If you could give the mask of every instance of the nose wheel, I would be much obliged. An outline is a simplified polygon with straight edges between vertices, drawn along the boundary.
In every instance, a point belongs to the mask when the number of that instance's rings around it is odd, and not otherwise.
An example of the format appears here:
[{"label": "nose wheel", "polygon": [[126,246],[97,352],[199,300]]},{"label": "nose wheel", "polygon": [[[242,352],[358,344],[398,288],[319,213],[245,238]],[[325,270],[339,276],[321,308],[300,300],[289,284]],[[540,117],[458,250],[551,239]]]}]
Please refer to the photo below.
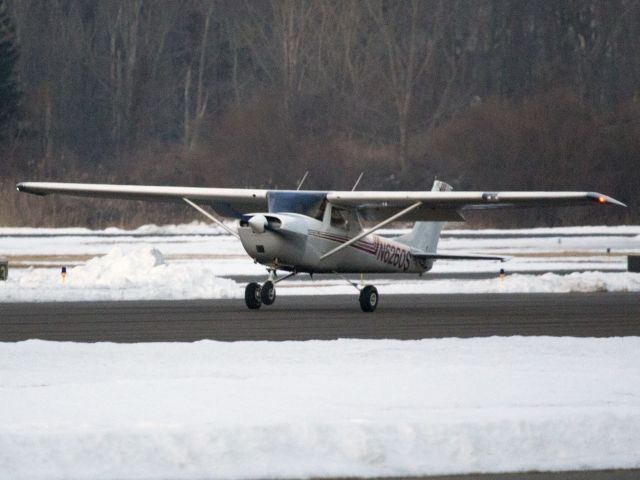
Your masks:
[{"label": "nose wheel", "polygon": [[259,309],[262,303],[261,296],[261,289],[260,284],[253,282],[247,285],[245,289],[245,300],[246,306],[250,309]]},{"label": "nose wheel", "polygon": [[276,292],[274,282],[269,280],[265,282],[262,286],[260,290],[260,296],[261,300],[264,305],[270,305],[274,303],[276,298]]},{"label": "nose wheel", "polygon": [[275,273],[272,271],[269,272],[269,278],[262,286],[258,283],[254,282],[248,284],[245,289],[245,302],[247,307],[252,310],[260,308],[263,304],[268,306],[273,304],[276,299],[276,293],[275,284],[281,281],[296,275],[297,272],[292,272],[284,277],[276,278]]},{"label": "nose wheel", "polygon": [[245,300],[246,306],[250,309],[259,309],[262,304],[267,305],[271,305],[275,302],[276,296],[275,283],[269,280],[262,285],[258,283],[254,282],[248,284],[245,289]]}]

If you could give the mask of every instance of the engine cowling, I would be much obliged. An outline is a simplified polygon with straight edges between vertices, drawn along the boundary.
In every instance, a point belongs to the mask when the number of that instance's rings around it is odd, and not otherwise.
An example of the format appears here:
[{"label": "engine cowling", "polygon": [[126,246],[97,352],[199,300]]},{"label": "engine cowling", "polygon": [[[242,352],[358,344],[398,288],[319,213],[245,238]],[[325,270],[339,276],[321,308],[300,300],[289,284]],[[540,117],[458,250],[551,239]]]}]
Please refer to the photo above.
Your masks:
[{"label": "engine cowling", "polygon": [[[303,261],[306,245],[306,238],[308,231],[308,219],[300,215],[278,214],[256,212],[243,215],[240,220],[238,231],[242,244],[246,252],[257,261],[265,265],[275,265],[293,267]],[[319,223],[315,219],[311,221]]]}]

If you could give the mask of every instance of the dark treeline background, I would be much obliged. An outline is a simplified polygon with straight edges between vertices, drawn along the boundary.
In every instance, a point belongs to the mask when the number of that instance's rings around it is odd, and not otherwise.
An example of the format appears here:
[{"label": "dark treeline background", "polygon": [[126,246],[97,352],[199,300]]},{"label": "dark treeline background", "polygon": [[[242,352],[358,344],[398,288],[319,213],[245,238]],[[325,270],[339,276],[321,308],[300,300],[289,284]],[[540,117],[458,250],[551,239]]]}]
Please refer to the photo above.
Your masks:
[{"label": "dark treeline background", "polygon": [[527,0],[321,1],[151,0],[0,0],[0,125],[2,129],[0,197],[0,225],[132,225],[151,222],[169,223],[198,217],[182,208],[163,205],[77,199],[40,199],[14,192],[16,180],[38,180],[280,188],[294,188],[306,170],[311,171],[305,188],[349,189],[361,171],[365,172],[360,189],[429,189],[434,176],[450,182],[457,189],[574,189],[603,191],[631,204],[629,209],[574,209],[530,210],[471,216],[472,225],[544,225],[637,222],[640,178],[640,4],[639,0],[565,1]]}]

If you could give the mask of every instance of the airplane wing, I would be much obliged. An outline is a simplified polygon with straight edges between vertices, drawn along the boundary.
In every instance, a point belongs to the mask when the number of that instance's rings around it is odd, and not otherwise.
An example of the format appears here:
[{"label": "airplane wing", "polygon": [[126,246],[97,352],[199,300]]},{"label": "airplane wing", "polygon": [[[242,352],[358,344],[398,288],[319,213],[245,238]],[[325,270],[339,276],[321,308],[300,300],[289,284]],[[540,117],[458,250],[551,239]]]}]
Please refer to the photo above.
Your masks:
[{"label": "airplane wing", "polygon": [[596,192],[528,191],[483,192],[479,191],[338,191],[322,192],[266,190],[260,189],[179,187],[66,183],[36,182],[24,182],[17,185],[19,191],[38,195],[61,194],[78,196],[157,201],[182,201],[186,199],[211,206],[217,213],[223,216],[236,218],[245,213],[268,210],[270,196],[282,195],[286,196],[323,195],[334,205],[357,209],[364,220],[375,221],[387,219],[407,210],[402,216],[403,221],[463,221],[461,212],[472,209],[543,206],[572,206],[602,204],[627,206],[608,196]]},{"label": "airplane wing", "polygon": [[549,191],[444,191],[412,192],[368,192],[336,191],[327,193],[327,198],[331,203],[348,208],[356,208],[364,220],[377,221],[389,217],[420,201],[421,205],[402,218],[406,221],[428,220],[441,221],[463,221],[462,212],[469,210],[517,207],[528,207],[551,206],[555,207],[589,205],[596,204],[626,206],[625,204],[608,196],[595,192]]},{"label": "airplane wing", "polygon": [[238,218],[244,213],[267,210],[267,190],[232,188],[208,188],[186,187],[149,186],[67,183],[35,182],[24,182],[17,185],[18,191],[44,196],[51,194],[60,194],[76,196],[153,201],[170,201],[181,202],[186,199],[211,206],[221,216]]}]

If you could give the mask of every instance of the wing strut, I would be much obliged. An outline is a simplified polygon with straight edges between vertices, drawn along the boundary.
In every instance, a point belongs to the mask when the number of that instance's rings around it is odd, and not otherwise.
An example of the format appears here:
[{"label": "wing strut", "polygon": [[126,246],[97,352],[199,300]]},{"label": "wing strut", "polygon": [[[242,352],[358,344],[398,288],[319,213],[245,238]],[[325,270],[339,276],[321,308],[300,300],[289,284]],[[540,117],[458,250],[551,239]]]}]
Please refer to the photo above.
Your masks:
[{"label": "wing strut", "polygon": [[230,228],[222,222],[207,212],[196,204],[185,197],[181,198],[188,204],[192,207],[211,220],[229,233],[239,239],[239,234]]},{"label": "wing strut", "polygon": [[334,254],[358,241],[377,230],[396,220],[422,205],[422,202],[417,202],[403,210],[381,222],[370,229],[364,231],[342,244],[326,253],[320,257],[320,261]]}]

